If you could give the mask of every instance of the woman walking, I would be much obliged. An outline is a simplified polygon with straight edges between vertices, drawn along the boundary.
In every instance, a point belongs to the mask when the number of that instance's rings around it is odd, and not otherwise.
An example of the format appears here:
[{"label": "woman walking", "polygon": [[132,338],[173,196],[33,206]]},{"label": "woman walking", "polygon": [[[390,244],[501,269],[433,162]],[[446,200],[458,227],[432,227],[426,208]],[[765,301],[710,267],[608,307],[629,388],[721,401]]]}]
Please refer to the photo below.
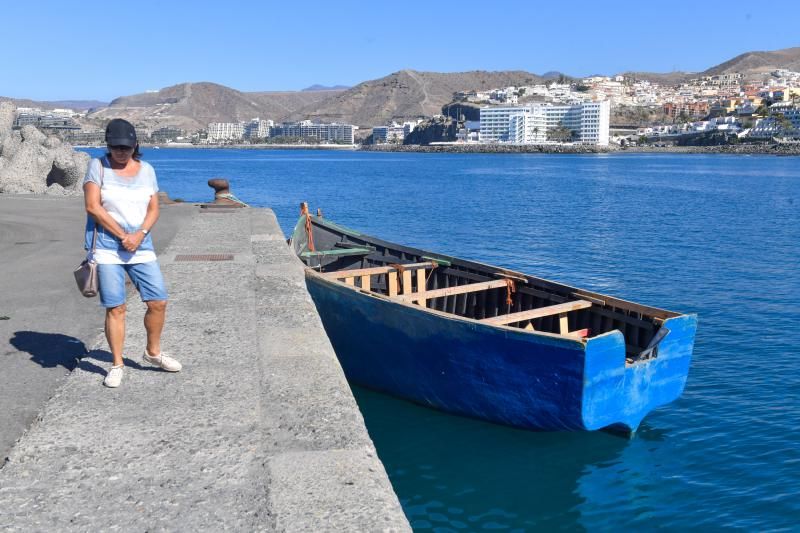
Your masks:
[{"label": "woman walking", "polygon": [[106,127],[105,138],[108,150],[106,156],[91,160],[83,186],[87,214],[86,235],[86,247],[89,251],[95,238],[94,258],[98,265],[99,290],[101,305],[106,308],[105,333],[113,358],[113,365],[104,379],[104,385],[117,388],[122,381],[124,365],[123,352],[126,306],[125,274],[129,277],[147,308],[144,318],[147,339],[143,360],[170,372],[181,370],[181,363],[161,351],[161,335],[164,324],[168,296],[154,249],[150,233],[159,216],[158,189],[155,171],[148,163],[141,161],[135,129],[132,124],[122,119],[112,119]]}]

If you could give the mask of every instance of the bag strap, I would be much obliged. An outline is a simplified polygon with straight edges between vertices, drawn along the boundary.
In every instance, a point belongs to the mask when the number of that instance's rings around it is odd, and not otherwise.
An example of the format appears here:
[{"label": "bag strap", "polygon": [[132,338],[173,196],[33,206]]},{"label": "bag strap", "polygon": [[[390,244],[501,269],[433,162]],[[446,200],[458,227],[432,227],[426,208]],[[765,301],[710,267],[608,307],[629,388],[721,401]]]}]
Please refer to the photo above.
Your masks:
[{"label": "bag strap", "polygon": [[[93,228],[93,235],[92,242],[91,253],[94,254],[96,249],[97,229],[97,223],[98,222],[94,221]],[[103,158],[99,158],[98,161],[100,165],[100,171],[101,185],[104,175],[104,168],[103,159],[105,159],[105,155]]]}]

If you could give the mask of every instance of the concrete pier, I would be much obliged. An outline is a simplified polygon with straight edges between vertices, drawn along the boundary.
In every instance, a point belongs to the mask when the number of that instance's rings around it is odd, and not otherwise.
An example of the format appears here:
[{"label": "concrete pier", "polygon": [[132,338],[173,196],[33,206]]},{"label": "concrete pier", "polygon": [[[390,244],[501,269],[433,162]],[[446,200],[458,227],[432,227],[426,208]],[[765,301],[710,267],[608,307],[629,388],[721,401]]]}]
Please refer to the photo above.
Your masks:
[{"label": "concrete pier", "polygon": [[[109,530],[406,531],[410,528],[365,428],[364,423],[306,289],[301,264],[291,254],[272,212],[265,209],[194,209],[160,257],[171,298],[162,346],[185,364],[182,372],[172,375],[149,366],[140,359],[144,347],[143,306],[135,293],[129,293],[124,378],[120,389],[107,389],[100,384],[111,359],[101,332],[86,340],[89,352],[55,392],[38,418],[12,449],[0,475],[0,527],[10,530]],[[209,260],[208,254],[230,255],[229,260]],[[87,308],[98,304],[87,299]]]}]

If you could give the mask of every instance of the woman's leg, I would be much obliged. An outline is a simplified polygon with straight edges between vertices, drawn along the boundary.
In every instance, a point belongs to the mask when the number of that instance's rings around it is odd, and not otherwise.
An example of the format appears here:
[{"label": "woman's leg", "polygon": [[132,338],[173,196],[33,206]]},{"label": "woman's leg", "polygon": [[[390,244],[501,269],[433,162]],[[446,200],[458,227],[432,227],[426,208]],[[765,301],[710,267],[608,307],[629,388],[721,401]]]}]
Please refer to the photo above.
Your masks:
[{"label": "woman's leg", "polygon": [[123,365],[123,350],[125,334],[125,326],[126,304],[106,309],[105,328],[106,337],[113,356],[113,366],[118,366]]},{"label": "woman's leg", "polygon": [[123,265],[113,264],[99,264],[98,268],[100,303],[106,308],[105,325],[105,334],[112,353],[114,366],[123,365],[123,352],[125,333],[125,318],[126,314],[125,295],[125,273]]},{"label": "woman's leg", "polygon": [[161,335],[165,320],[165,315],[167,302],[163,300],[152,300],[145,302],[147,306],[147,310],[144,316],[144,324],[147,335],[147,344],[146,349],[148,354],[152,356],[158,356],[161,352]]},{"label": "woman's leg", "polygon": [[144,324],[147,335],[146,353],[152,356],[157,356],[161,354],[161,336],[164,324],[168,297],[163,278],[158,262],[154,261],[129,266],[127,270],[130,277],[140,294],[141,298],[148,307],[144,317]]}]

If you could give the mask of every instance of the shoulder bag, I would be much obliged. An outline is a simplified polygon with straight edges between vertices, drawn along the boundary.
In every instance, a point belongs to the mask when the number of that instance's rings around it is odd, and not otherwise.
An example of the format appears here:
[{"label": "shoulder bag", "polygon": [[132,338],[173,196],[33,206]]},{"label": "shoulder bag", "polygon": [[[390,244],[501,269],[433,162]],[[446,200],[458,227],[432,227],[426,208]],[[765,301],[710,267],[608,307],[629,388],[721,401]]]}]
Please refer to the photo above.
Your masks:
[{"label": "shoulder bag", "polygon": [[97,229],[95,224],[92,242],[92,249],[87,257],[74,272],[74,276],[79,290],[84,297],[93,297],[97,296],[99,290],[97,264],[94,258],[97,234]]},{"label": "shoulder bag", "polygon": [[[91,249],[87,257],[74,272],[74,276],[79,290],[84,297],[96,297],[99,291],[97,264],[94,259],[94,255],[96,247],[97,231],[97,223],[95,220]],[[100,160],[100,175],[102,181],[103,175],[103,164]]]}]

